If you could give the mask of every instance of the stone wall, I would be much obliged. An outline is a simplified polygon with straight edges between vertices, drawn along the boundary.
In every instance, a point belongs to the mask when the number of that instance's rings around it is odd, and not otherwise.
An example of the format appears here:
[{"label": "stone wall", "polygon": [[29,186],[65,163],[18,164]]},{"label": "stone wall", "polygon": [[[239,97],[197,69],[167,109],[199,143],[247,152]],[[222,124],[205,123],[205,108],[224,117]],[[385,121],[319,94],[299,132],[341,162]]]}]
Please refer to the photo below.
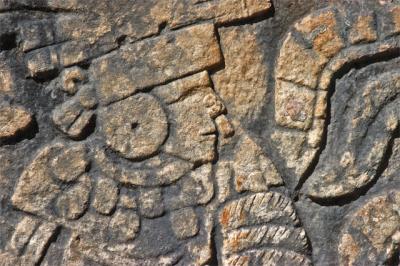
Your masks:
[{"label": "stone wall", "polygon": [[132,0],[0,0],[0,265],[329,265],[398,265],[400,258],[400,128],[400,58],[400,0]]}]

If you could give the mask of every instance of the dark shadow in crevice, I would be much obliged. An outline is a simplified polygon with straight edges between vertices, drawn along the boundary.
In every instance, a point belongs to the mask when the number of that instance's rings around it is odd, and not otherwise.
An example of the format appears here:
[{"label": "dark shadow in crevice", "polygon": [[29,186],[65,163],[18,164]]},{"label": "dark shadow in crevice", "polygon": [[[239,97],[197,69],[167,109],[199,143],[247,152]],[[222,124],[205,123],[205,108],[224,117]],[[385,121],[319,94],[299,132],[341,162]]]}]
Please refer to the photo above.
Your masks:
[{"label": "dark shadow in crevice", "polygon": [[400,264],[400,248],[397,248],[394,253],[393,256],[392,256],[386,261],[385,261],[384,265],[387,266],[399,266]]},{"label": "dark shadow in crevice", "polygon": [[160,35],[161,34],[167,30],[168,23],[166,22],[168,21],[163,21],[165,22],[160,23],[158,27],[158,31]]},{"label": "dark shadow in crevice", "polygon": [[83,69],[84,70],[89,70],[89,69],[91,65],[91,60],[89,59],[90,60],[85,60],[77,64],[77,66]]},{"label": "dark shadow in crevice", "polygon": [[56,78],[59,74],[59,70],[56,68],[54,69],[53,69],[39,73],[34,77],[30,78],[31,79],[37,83],[44,83],[48,81],[50,81]]},{"label": "dark shadow in crevice", "polygon": [[94,114],[90,119],[88,123],[83,129],[81,133],[76,137],[72,138],[74,140],[78,141],[86,139],[89,136],[95,131],[96,127],[96,115]]},{"label": "dark shadow in crevice", "polygon": [[218,251],[216,241],[216,232],[215,227],[214,227],[211,232],[211,245],[210,243],[211,249],[211,254],[210,258],[204,265],[216,266],[220,265],[218,263]]},{"label": "dark shadow in crevice", "polygon": [[67,13],[79,13],[83,12],[79,9],[71,8],[71,9],[59,7],[54,7],[47,5],[47,1],[41,0],[35,0],[30,2],[33,2],[31,3],[22,3],[22,1],[19,2],[21,3],[14,3],[18,1],[14,1],[12,4],[13,1],[10,1],[12,5],[9,7],[5,9],[0,11],[0,14],[12,12],[40,12],[52,14]]},{"label": "dark shadow in crevice", "polygon": [[118,45],[118,47],[120,47],[124,44],[125,44],[127,37],[127,35],[123,35],[119,36],[116,40],[116,41]]},{"label": "dark shadow in crevice", "polygon": [[11,50],[17,47],[17,37],[16,33],[7,33],[0,36],[0,51],[9,50]]}]

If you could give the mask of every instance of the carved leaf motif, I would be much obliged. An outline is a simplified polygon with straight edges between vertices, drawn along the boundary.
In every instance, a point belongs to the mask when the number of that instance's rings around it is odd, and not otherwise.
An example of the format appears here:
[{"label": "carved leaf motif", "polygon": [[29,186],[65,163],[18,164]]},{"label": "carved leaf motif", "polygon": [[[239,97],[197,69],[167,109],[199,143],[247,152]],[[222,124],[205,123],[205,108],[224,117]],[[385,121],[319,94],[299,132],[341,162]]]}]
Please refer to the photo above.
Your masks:
[{"label": "carved leaf motif", "polygon": [[272,192],[258,193],[249,196],[245,196],[227,203],[221,211],[219,216],[219,220],[223,237],[222,258],[223,265],[287,265],[291,264],[300,265],[311,265],[311,262],[307,256],[309,246],[305,231],[299,225],[299,221],[292,203],[290,199],[280,193]]}]

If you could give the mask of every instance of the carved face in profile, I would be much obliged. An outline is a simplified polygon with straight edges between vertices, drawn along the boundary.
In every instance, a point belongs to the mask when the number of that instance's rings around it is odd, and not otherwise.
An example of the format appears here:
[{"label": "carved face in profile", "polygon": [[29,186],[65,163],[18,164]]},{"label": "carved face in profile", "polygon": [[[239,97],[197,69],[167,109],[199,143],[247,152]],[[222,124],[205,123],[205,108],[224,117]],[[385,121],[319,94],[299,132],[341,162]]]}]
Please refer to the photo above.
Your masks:
[{"label": "carved face in profile", "polygon": [[135,161],[146,159],[160,152],[194,163],[207,163],[214,160],[216,153],[217,131],[214,119],[224,111],[224,107],[210,87],[208,75],[204,72],[157,88],[149,93],[139,93],[100,109],[100,128],[105,137],[107,145],[113,150],[119,153],[123,157]]},{"label": "carved face in profile", "polygon": [[[65,133],[70,136],[71,128],[85,128],[85,120],[79,122],[84,113],[97,113],[98,117],[93,135],[96,143],[92,142],[93,138],[88,137],[85,143],[68,147],[61,143],[56,143],[44,148],[22,175],[12,199],[14,206],[22,210],[40,215],[49,219],[56,216],[66,228],[72,226],[71,220],[78,220],[82,227],[90,231],[95,228],[102,228],[102,234],[93,235],[96,240],[125,245],[133,255],[139,250],[129,245],[134,241],[141,244],[147,236],[138,228],[152,226],[154,221],[170,219],[170,213],[185,208],[184,212],[197,227],[197,218],[194,207],[208,203],[212,199],[214,191],[211,162],[216,158],[217,128],[221,128],[217,121],[227,121],[223,113],[225,108],[212,89],[207,71],[196,74],[145,92],[136,92],[129,96],[106,104],[102,102],[97,106],[98,92],[93,84],[85,84],[67,101],[54,111],[53,116],[54,123]],[[182,236],[175,229],[163,228],[170,239],[174,233],[178,241],[184,242],[190,237],[210,232],[194,228]],[[97,137],[103,138],[106,146],[113,151],[109,153],[99,141]],[[91,168],[101,168],[101,175],[93,175]],[[81,242],[92,243],[92,234],[87,234],[87,239]],[[76,174],[67,168],[78,169]],[[34,185],[29,184],[30,180],[37,180]],[[169,248],[176,248],[173,240]],[[89,196],[92,191],[94,196],[93,202]],[[89,152],[89,147],[94,145],[94,149]],[[160,251],[155,246],[154,254]],[[58,178],[57,182],[53,181],[53,176]],[[69,184],[61,187],[59,183]],[[180,217],[180,211],[176,215]]]}]

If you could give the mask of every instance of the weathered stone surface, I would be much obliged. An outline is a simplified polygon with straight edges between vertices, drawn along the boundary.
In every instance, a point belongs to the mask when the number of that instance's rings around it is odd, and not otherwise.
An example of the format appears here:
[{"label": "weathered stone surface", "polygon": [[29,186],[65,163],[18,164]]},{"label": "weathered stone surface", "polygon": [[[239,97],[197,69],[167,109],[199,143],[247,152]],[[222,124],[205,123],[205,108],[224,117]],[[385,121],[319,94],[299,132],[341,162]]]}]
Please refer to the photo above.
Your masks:
[{"label": "weathered stone surface", "polygon": [[343,230],[338,247],[338,251],[341,265],[354,265],[369,264],[377,265],[386,263],[398,259],[398,254],[400,242],[400,215],[398,211],[400,203],[400,194],[399,190],[389,190],[383,195],[379,195],[372,198],[350,215],[349,219]]},{"label": "weathered stone surface", "polygon": [[[83,175],[70,190],[61,195],[59,193],[64,190],[55,179],[67,182],[73,181],[79,177],[86,169],[88,162],[85,158],[83,146],[73,146],[66,148],[64,144],[56,143],[41,150],[22,174],[11,200],[14,206],[24,211],[39,215],[49,215],[52,206],[57,197],[57,205],[60,210],[60,214],[71,219],[82,214],[86,207],[90,189],[90,177]],[[74,171],[69,171],[71,166]]]},{"label": "weathered stone surface", "polygon": [[246,225],[255,224],[260,224],[264,222],[270,222],[276,220],[280,220],[287,221],[296,225],[299,223],[297,216],[295,213],[294,208],[289,199],[278,193],[272,192],[267,193],[257,193],[226,204],[221,213],[220,220],[222,227],[226,230],[232,230]]},{"label": "weathered stone surface", "polygon": [[125,157],[129,159],[138,159],[150,156],[157,152],[167,135],[167,120],[165,112],[159,102],[153,97],[147,94],[137,94],[128,98],[115,103],[100,111],[101,129],[106,139],[107,144],[112,149],[120,153]]},{"label": "weathered stone surface", "polygon": [[187,1],[176,1],[172,7],[173,9],[171,24],[172,27],[178,27],[205,20],[213,20],[215,23],[220,24],[235,22],[243,19],[247,19],[265,14],[271,8],[271,4],[269,0],[264,1],[260,0],[240,1],[236,0],[232,1],[226,0],[216,0],[206,1],[191,0]]},{"label": "weathered stone surface", "polygon": [[15,89],[14,72],[8,61],[7,63],[4,57],[1,57],[2,61],[3,61],[0,66],[0,92],[8,95],[12,94]]},{"label": "weathered stone surface", "polygon": [[93,120],[94,116],[93,111],[89,110],[85,110],[81,103],[77,100],[78,95],[68,101],[58,106],[53,112],[52,116],[54,124],[64,133],[68,135],[71,139],[80,139],[86,136],[90,130],[90,126]]},{"label": "weathered stone surface", "polygon": [[301,177],[307,170],[314,158],[318,148],[313,148],[303,149],[303,147],[307,147],[306,145],[307,141],[307,137],[306,133],[302,132],[289,131],[285,131],[277,129],[271,135],[271,139],[278,150],[279,154],[283,157],[285,161],[286,167],[294,171],[296,183],[298,183]]},{"label": "weathered stone surface", "polygon": [[260,113],[268,92],[267,77],[268,79],[268,70],[263,63],[264,57],[262,49],[257,41],[257,35],[259,31],[255,25],[249,26],[244,26],[220,28],[218,32],[220,37],[222,51],[224,56],[226,67],[212,75],[212,79],[215,85],[215,89],[229,109],[229,112],[233,114],[239,119],[246,121],[248,120],[253,121]]},{"label": "weathered stone surface", "polygon": [[166,192],[173,196],[169,197],[164,197],[165,204],[168,209],[177,209],[189,206],[200,204],[206,204],[210,202],[214,195],[214,188],[212,180],[212,169],[210,164],[205,164],[193,171],[185,178],[181,179],[178,183],[171,186],[170,188],[166,189]]},{"label": "weathered stone surface", "polygon": [[376,40],[377,38],[377,33],[375,27],[375,17],[373,13],[371,14],[372,13],[368,14],[363,14],[358,17],[352,29],[349,34],[349,39],[352,44],[356,44],[362,42],[371,42]]},{"label": "weathered stone surface", "polygon": [[162,215],[164,211],[164,208],[162,196],[162,190],[158,188],[154,188],[156,189],[144,189],[140,191],[139,203],[139,207],[142,215],[149,218],[153,218]]},{"label": "weathered stone surface", "polygon": [[92,85],[83,85],[78,92],[77,97],[79,100],[79,102],[83,108],[87,109],[91,109],[95,108],[98,102],[97,101],[95,87],[94,89]]},{"label": "weathered stone surface", "polygon": [[400,32],[400,8],[397,6],[392,6],[389,11],[389,15],[392,23],[390,32],[388,33],[392,34],[396,34]]},{"label": "weathered stone surface", "polygon": [[89,200],[89,195],[91,188],[91,181],[89,176],[83,175],[78,181],[76,185],[72,188],[64,192],[64,194],[60,196],[57,200],[56,205],[57,210],[60,216],[64,218],[74,220],[79,218],[86,210],[88,206]]},{"label": "weathered stone surface", "polygon": [[237,150],[233,164],[235,188],[238,192],[248,191],[257,192],[267,191],[272,186],[278,186],[283,184],[283,181],[270,159],[266,156],[258,145],[252,140],[246,136],[241,139],[237,145]]},{"label": "weathered stone surface", "polygon": [[28,130],[33,120],[31,113],[24,108],[19,106],[4,106],[0,108],[0,139],[7,139],[15,137],[27,130]]},{"label": "weathered stone surface", "polygon": [[230,123],[228,118],[224,115],[219,115],[219,116],[215,118],[215,122],[218,132],[222,133],[221,134],[224,138],[228,138],[234,135],[235,130],[232,124]]},{"label": "weathered stone surface", "polygon": [[41,212],[45,210],[61,189],[53,182],[50,169],[48,166],[55,152],[61,148],[58,146],[48,147],[42,150],[28,167],[24,171],[21,176],[12,199],[11,198],[13,205],[22,210],[34,213]]},{"label": "weathered stone surface", "polygon": [[85,0],[17,0],[0,2],[0,265],[318,265],[395,265],[399,263],[400,224],[399,209],[400,121],[399,96],[400,2],[396,0],[335,1],[323,0],[147,0]]},{"label": "weathered stone surface", "polygon": [[[387,150],[391,136],[398,126],[397,96],[399,92],[399,76],[397,72],[392,70],[392,64],[398,61],[378,64],[367,67],[358,73],[351,73],[337,81],[338,88],[336,97],[333,97],[332,105],[335,109],[331,114],[331,122],[328,128],[328,136],[327,145],[322,154],[316,169],[307,181],[307,190],[310,196],[318,198],[331,198],[351,194],[370,183],[374,179]],[[371,78],[368,71],[374,69],[376,76]],[[333,165],[327,162],[334,160],[339,163]],[[347,105],[353,106],[352,110],[346,110]],[[356,81],[349,84],[348,80]],[[368,136],[373,133],[373,137]]]},{"label": "weathered stone surface", "polygon": [[233,170],[230,161],[220,161],[217,167],[215,177],[216,175],[216,181],[218,185],[219,189],[217,197],[219,202],[223,203],[224,202],[233,194],[232,188],[230,186],[230,181],[233,175]]},{"label": "weathered stone surface", "polygon": [[51,167],[56,177],[62,181],[66,182],[70,182],[76,180],[81,174],[85,172],[87,168],[89,163],[86,157],[86,149],[84,145],[76,145],[71,147],[64,149],[58,155],[51,159]]},{"label": "weathered stone surface", "polygon": [[[223,242],[222,251],[223,256],[222,261],[223,265],[274,265],[279,262],[285,265],[292,263],[296,265],[310,265],[311,263],[305,254],[308,248],[307,239],[303,228],[294,227],[298,225],[298,219],[294,209],[289,200],[284,196],[278,193],[256,193],[256,194],[226,203],[219,216],[219,221],[222,227]],[[276,226],[275,223],[283,223],[287,226]],[[286,250],[280,250],[281,246],[285,246]]]},{"label": "weathered stone surface", "polygon": [[313,48],[316,52],[322,56],[329,58],[335,55],[340,49],[344,47],[344,43],[339,31],[336,18],[336,13],[334,9],[327,9],[325,10],[321,10],[310,15],[306,17],[295,25],[296,30],[304,34],[307,39],[311,41]]},{"label": "weathered stone surface", "polygon": [[122,195],[121,195],[119,203],[121,207],[123,207],[129,209],[136,209],[137,207],[137,199],[133,196],[124,194]]},{"label": "weathered stone surface", "polygon": [[80,68],[76,67],[71,67],[73,68],[66,69],[61,75],[62,89],[66,92],[70,94],[75,94],[78,90],[78,83],[83,82],[85,79],[85,74]]},{"label": "weathered stone surface", "polygon": [[[337,85],[336,79],[343,76],[353,67],[357,68],[360,63],[367,65],[371,62],[367,61],[384,54],[393,49],[399,45],[397,38],[388,38],[393,35],[394,16],[390,15],[397,6],[391,6],[378,14],[372,11],[358,10],[356,6],[349,5],[346,12],[343,12],[343,6],[337,5],[338,9],[330,7],[316,11],[295,23],[295,30],[291,30],[286,36],[280,50],[276,68],[275,87],[275,119],[278,124],[287,128],[295,128],[307,131],[305,135],[307,142],[303,142],[301,134],[288,130],[283,134],[290,135],[298,139],[292,147],[276,133],[272,134],[272,138],[276,144],[279,151],[289,167],[295,169],[295,173],[301,177],[307,170],[312,168],[319,155],[319,147],[328,141],[324,135],[326,131],[326,121],[332,118],[328,114],[334,114],[334,110],[327,110],[329,99]],[[286,86],[282,86],[282,80],[293,82],[298,88],[292,91],[298,95],[295,101],[301,103],[309,102],[307,107],[297,108],[289,108],[291,116],[285,106],[290,99],[285,93]],[[296,84],[304,85],[310,89],[329,90],[328,94],[319,90],[316,94],[316,98],[311,101],[311,95],[302,93],[303,88]],[[309,119],[302,122],[296,120],[294,114],[302,114]],[[300,60],[290,60],[306,53],[318,55],[305,57]],[[350,191],[352,186],[361,187],[363,182],[360,178],[357,185],[345,185]],[[332,194],[339,193],[334,191],[341,188],[326,187]],[[364,185],[373,178],[368,172]],[[287,150],[296,150],[298,155],[294,156]],[[290,107],[300,106],[298,104],[289,104]],[[298,62],[305,62],[299,66]],[[291,111],[296,109],[300,112]],[[330,177],[335,179],[334,174]],[[377,32],[378,28],[381,32]]]},{"label": "weathered stone surface", "polygon": [[27,55],[26,63],[29,73],[30,77],[44,78],[52,73],[57,71],[58,67],[58,56],[56,50],[52,47],[48,48],[44,48],[36,52],[32,52]]},{"label": "weathered stone surface", "polygon": [[44,254],[45,251],[48,245],[51,243],[52,239],[56,233],[57,225],[50,223],[44,223],[38,227],[34,235],[30,239],[29,244],[26,248],[23,256],[21,262],[22,265],[33,265],[39,263]]},{"label": "weathered stone surface", "polygon": [[[206,72],[202,72],[157,88],[153,91],[157,96],[167,103],[166,110],[169,115],[168,119],[171,121],[169,127],[170,135],[165,144],[164,149],[166,153],[174,155],[194,163],[205,163],[210,162],[215,159],[216,154],[215,149],[217,138],[217,128],[213,120],[223,114],[225,108],[219,98],[211,88],[210,80]],[[230,127],[228,124],[224,126]]]},{"label": "weathered stone surface", "polygon": [[110,226],[109,230],[114,237],[120,241],[125,241],[134,239],[140,227],[140,222],[139,217],[136,212],[132,211],[124,211],[126,212],[117,211],[113,216],[112,220],[110,222]]},{"label": "weathered stone surface", "polygon": [[93,112],[91,111],[83,111],[78,118],[76,118],[75,122],[70,126],[67,132],[68,136],[73,139],[77,139],[78,140],[84,138],[90,131],[90,125],[91,125],[93,121],[95,116]]},{"label": "weathered stone surface", "polygon": [[[113,180],[109,179],[100,179],[97,184],[96,186],[95,195],[93,202],[93,206],[98,212],[106,215],[110,213],[115,207],[118,200],[119,189],[118,188]],[[132,203],[125,204],[128,207],[132,208]]]},{"label": "weathered stone surface", "polygon": [[396,179],[397,178],[396,175],[397,174],[399,169],[400,155],[400,141],[398,138],[393,141],[392,151],[392,155],[389,160],[388,165],[388,166],[385,170],[382,175],[382,178],[387,178],[390,180]]},{"label": "weathered stone surface", "polygon": [[282,81],[277,81],[276,87],[277,91],[275,95],[275,104],[276,108],[275,113],[275,118],[278,123],[283,126],[305,130],[309,129],[311,125],[314,111],[315,93],[307,88],[298,85],[290,82]]},{"label": "weathered stone surface", "polygon": [[176,236],[180,239],[185,239],[183,238],[191,237],[197,234],[199,229],[197,216],[195,212],[192,208],[185,208],[172,212],[171,215],[171,221],[172,227]]},{"label": "weathered stone surface", "polygon": [[169,80],[176,79],[185,75],[203,70],[219,64],[221,60],[221,56],[215,33],[214,25],[210,24],[203,24],[198,26],[194,26],[152,39],[139,42],[121,47],[118,51],[107,55],[103,58],[97,59],[91,68],[92,73],[100,78],[97,85],[100,101],[103,103],[108,103],[127,96],[138,90],[163,83]]},{"label": "weathered stone surface", "polygon": [[313,88],[317,86],[318,75],[319,73],[327,62],[326,58],[319,55],[314,51],[310,49],[306,49],[306,47],[297,41],[293,35],[289,34],[282,45],[277,63],[276,73],[276,77],[282,79]]},{"label": "weathered stone surface", "polygon": [[[155,186],[173,183],[181,178],[192,168],[192,164],[186,161],[180,159],[161,156],[153,158],[153,160],[148,163],[142,163],[134,164],[131,166],[125,166],[122,164],[114,163],[107,155],[104,151],[97,150],[95,157],[97,163],[103,172],[108,176],[115,179],[119,182],[126,185],[143,186]],[[137,168],[137,166],[143,166],[143,168]]]},{"label": "weathered stone surface", "polygon": [[29,242],[29,240],[33,234],[39,224],[39,221],[34,219],[30,217],[24,217],[18,224],[9,243],[8,242],[8,247],[5,248],[10,252],[20,255],[23,251],[24,246]]}]

